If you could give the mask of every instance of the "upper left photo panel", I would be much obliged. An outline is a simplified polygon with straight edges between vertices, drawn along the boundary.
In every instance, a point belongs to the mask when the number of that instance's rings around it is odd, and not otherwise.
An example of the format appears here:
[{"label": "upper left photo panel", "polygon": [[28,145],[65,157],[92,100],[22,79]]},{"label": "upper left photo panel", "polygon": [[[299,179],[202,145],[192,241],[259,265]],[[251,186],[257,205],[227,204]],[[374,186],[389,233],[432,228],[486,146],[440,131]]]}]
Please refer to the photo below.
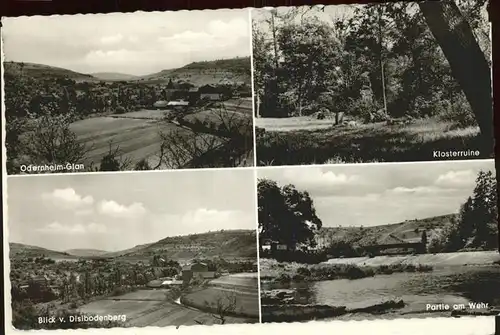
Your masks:
[{"label": "upper left photo panel", "polygon": [[7,156],[7,171],[8,175],[81,172],[215,168],[254,166],[251,66],[251,33],[249,9],[166,12],[148,12],[20,17],[2,19],[2,38],[4,81],[5,145]]}]

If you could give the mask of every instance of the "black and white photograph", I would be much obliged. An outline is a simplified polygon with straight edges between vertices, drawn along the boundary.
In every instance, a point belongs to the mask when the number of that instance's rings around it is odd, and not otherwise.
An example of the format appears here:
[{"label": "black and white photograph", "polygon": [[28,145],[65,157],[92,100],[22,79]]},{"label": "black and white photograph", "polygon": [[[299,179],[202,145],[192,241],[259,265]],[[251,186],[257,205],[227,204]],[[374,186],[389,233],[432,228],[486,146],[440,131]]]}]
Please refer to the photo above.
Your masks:
[{"label": "black and white photograph", "polygon": [[252,9],[253,76],[254,90],[257,165],[262,166],[457,160],[493,158],[493,123],[491,65],[491,42],[487,0],[443,0],[439,1],[406,1],[365,4],[268,8]]},{"label": "black and white photograph", "polygon": [[10,277],[7,271],[5,278],[10,278],[12,325],[17,330],[100,328],[125,327],[211,325],[259,323],[259,310],[255,180],[254,171],[247,169],[213,170],[102,174],[76,174],[9,177],[8,182],[8,231],[9,251],[4,258],[7,265],[10,254]]},{"label": "black and white photograph", "polygon": [[230,10],[151,12],[42,16],[2,18],[4,64],[7,168],[9,174],[20,174],[144,170],[167,170],[189,168],[254,166],[251,70],[251,23],[248,9]]},{"label": "black and white photograph", "polygon": [[498,231],[497,186],[494,169],[494,160],[473,160],[469,161],[378,164],[341,164],[332,166],[284,167],[259,168],[258,173],[258,210],[261,311],[262,322],[291,322],[317,320],[352,320],[445,317],[478,317],[496,315],[500,309],[500,255],[498,251]]}]

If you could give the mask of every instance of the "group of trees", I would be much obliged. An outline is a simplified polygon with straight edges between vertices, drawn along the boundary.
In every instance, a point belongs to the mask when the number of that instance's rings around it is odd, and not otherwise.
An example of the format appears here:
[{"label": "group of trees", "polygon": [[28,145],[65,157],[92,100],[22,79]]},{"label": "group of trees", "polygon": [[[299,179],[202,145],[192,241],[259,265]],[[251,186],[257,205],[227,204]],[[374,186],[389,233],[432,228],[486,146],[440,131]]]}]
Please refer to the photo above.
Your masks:
[{"label": "group of trees", "polygon": [[476,185],[471,196],[464,202],[460,208],[459,215],[446,228],[430,237],[428,251],[431,252],[450,252],[470,249],[475,250],[493,250],[498,248],[498,218],[497,185],[496,178],[491,171],[480,171],[476,180]]},{"label": "group of trees", "polygon": [[[311,114],[318,111],[341,112],[370,121],[376,111],[391,117],[411,116],[420,117],[439,115],[456,121],[461,126],[475,124],[474,113],[479,124],[484,127],[487,119],[491,124],[491,95],[489,26],[484,14],[486,0],[448,0],[441,2],[397,2],[348,7],[344,16],[330,17],[324,8],[315,7],[311,8],[301,7],[284,10],[272,10],[253,20],[254,72],[257,116],[270,117],[284,117]],[[471,90],[472,82],[481,85],[481,89]]]},{"label": "group of trees", "polygon": [[315,246],[316,242],[314,233],[322,227],[322,223],[316,214],[312,199],[307,191],[299,191],[292,185],[279,186],[276,182],[266,179],[259,179],[258,184],[258,215],[259,237],[262,240],[269,240],[283,244],[290,245],[296,245]]}]

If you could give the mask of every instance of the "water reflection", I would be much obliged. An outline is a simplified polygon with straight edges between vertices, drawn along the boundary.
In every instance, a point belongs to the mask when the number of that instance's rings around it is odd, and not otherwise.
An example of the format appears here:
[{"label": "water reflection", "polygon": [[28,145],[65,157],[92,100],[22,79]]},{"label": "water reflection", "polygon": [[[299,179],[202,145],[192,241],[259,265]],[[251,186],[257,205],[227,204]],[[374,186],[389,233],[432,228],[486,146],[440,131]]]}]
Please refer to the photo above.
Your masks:
[{"label": "water reflection", "polygon": [[442,268],[429,273],[397,273],[389,275],[380,275],[373,277],[355,280],[339,280],[315,282],[287,283],[288,284],[263,282],[261,286],[263,290],[276,289],[295,289],[296,302],[300,304],[316,304],[338,306],[347,306],[351,308],[359,307],[384,300],[398,297],[403,299],[407,305],[401,312],[421,312],[426,310],[426,304],[433,304],[446,303],[451,305],[456,304],[466,304],[470,302],[482,302],[487,303],[491,306],[500,305],[500,267],[463,267],[454,267]]}]

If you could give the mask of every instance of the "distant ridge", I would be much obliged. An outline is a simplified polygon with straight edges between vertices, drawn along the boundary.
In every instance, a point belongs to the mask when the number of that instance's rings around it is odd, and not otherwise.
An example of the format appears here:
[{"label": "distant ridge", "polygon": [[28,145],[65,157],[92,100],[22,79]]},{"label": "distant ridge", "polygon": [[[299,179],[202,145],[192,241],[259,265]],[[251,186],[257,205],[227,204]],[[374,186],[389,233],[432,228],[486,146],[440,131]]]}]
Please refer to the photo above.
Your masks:
[{"label": "distant ridge", "polygon": [[49,78],[71,79],[79,82],[86,81],[94,82],[103,81],[125,81],[137,83],[152,84],[167,84],[170,80],[179,81],[185,81],[197,86],[220,83],[228,80],[234,82],[251,83],[251,62],[250,57],[238,57],[240,58],[223,59],[219,60],[194,62],[179,68],[168,69],[155,73],[143,76],[137,76],[128,74],[111,72],[101,72],[90,74],[85,74],[62,68],[47,65],[21,62],[4,62],[5,72],[7,76],[28,76],[36,79]]},{"label": "distant ridge", "polygon": [[10,256],[14,258],[34,257],[65,258],[89,258],[96,257],[119,258],[132,258],[136,259],[149,258],[154,255],[158,254],[162,254],[171,259],[189,259],[199,257],[224,257],[245,258],[256,257],[257,249],[256,234],[256,230],[223,230],[212,232],[171,237],[165,238],[153,243],[139,245],[132,248],[121,251],[113,252],[107,252],[102,250],[86,249],[74,249],[64,252],[60,252],[39,247],[18,243],[9,243],[10,249]]},{"label": "distant ridge", "polygon": [[19,62],[4,62],[5,73],[11,75],[23,75],[35,78],[39,78],[54,77],[52,78],[71,79],[77,81],[95,81],[98,79],[90,75],[77,72],[63,68],[40,64]]},{"label": "distant ridge", "polygon": [[321,228],[316,238],[317,242],[321,244],[323,239],[327,241],[331,238],[335,240],[341,240],[352,244],[363,245],[368,245],[373,243],[380,244],[387,244],[403,242],[412,242],[421,240],[424,229],[429,237],[432,232],[437,232],[450,223],[455,218],[457,218],[458,214],[449,214],[421,219],[408,220],[398,223],[374,226],[358,227],[325,227]]},{"label": "distant ridge", "polygon": [[99,73],[92,73],[91,75],[96,78],[103,81],[126,81],[135,80],[141,77],[133,75],[128,74],[109,72],[101,72]]},{"label": "distant ridge", "polygon": [[136,79],[137,82],[152,83],[166,83],[171,79],[175,81],[182,80],[189,82],[197,86],[201,86],[207,84],[216,84],[223,81],[228,80],[236,82],[243,82],[247,84],[251,84],[251,62],[250,57],[242,57],[238,58],[224,59],[212,61],[193,62],[177,69],[168,69],[141,77]]},{"label": "distant ridge", "polygon": [[108,253],[108,251],[92,249],[72,249],[65,251],[65,252],[73,256],[80,257],[89,257],[102,256]]},{"label": "distant ridge", "polygon": [[10,258],[23,258],[30,257],[34,258],[37,257],[60,258],[68,259],[75,258],[75,256],[68,254],[70,253],[56,251],[40,247],[19,243],[9,243],[10,253]]}]

